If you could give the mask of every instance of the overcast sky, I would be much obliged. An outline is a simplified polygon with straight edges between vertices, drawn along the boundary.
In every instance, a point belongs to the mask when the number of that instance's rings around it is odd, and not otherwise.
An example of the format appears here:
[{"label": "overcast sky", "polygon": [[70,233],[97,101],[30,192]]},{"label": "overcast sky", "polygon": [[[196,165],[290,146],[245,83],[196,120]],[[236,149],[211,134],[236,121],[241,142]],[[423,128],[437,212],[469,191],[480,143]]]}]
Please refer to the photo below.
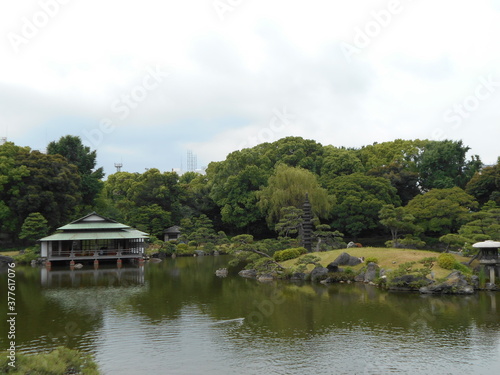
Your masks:
[{"label": "overcast sky", "polygon": [[114,173],[114,162],[122,162],[126,171],[139,172],[154,167],[164,171],[186,167],[186,154],[189,149],[198,157],[198,167],[223,159],[231,151],[292,135],[316,140],[324,145],[354,147],[398,139],[460,139],[487,164],[493,164],[500,153],[500,0],[350,0],[308,0],[175,0],[25,0],[0,2],[0,135],[19,145],[43,150],[49,142],[68,134],[76,135],[98,152],[98,162],[108,174]]}]

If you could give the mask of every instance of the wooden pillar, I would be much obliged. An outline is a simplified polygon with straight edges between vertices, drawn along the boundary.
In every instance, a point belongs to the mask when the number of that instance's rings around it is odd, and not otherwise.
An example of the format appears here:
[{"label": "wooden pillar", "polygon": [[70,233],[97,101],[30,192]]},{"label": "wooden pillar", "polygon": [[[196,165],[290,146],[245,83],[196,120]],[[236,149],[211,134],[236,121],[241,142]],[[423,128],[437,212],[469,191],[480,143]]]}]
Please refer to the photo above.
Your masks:
[{"label": "wooden pillar", "polygon": [[99,266],[99,262],[96,258],[94,261],[94,268],[96,268],[96,270]]},{"label": "wooden pillar", "polygon": [[122,260],[121,259],[117,259],[117,267],[120,268],[122,267]]},{"label": "wooden pillar", "polygon": [[51,262],[47,260],[45,263],[46,268],[49,269],[51,268]]}]

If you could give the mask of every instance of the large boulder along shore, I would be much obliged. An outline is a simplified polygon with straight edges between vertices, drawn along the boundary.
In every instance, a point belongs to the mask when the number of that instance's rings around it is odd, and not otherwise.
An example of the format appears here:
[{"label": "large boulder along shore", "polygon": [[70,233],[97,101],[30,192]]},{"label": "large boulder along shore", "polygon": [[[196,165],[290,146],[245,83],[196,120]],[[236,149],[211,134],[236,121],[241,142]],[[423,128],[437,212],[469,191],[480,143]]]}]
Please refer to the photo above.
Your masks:
[{"label": "large boulder along shore", "polygon": [[15,263],[15,261],[12,257],[0,255],[0,268],[4,268],[8,267],[9,264]]},{"label": "large boulder along shore", "polygon": [[[464,275],[459,271],[454,271],[449,274],[444,282],[438,284],[434,284],[422,287],[419,289],[420,293],[425,294],[473,294],[476,286],[469,284],[469,283],[465,275]],[[476,288],[479,286],[477,284]]]}]

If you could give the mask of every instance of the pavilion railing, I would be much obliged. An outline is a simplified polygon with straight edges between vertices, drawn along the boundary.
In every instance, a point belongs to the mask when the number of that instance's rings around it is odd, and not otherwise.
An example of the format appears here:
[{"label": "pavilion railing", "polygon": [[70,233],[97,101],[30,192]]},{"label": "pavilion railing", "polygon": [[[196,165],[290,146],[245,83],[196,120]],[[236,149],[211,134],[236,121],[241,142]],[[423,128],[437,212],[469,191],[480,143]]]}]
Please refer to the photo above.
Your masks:
[{"label": "pavilion railing", "polygon": [[143,248],[131,248],[127,249],[112,249],[82,250],[78,249],[68,250],[63,250],[53,249],[49,256],[53,257],[95,257],[114,256],[118,257],[122,256],[139,255],[143,253]]}]

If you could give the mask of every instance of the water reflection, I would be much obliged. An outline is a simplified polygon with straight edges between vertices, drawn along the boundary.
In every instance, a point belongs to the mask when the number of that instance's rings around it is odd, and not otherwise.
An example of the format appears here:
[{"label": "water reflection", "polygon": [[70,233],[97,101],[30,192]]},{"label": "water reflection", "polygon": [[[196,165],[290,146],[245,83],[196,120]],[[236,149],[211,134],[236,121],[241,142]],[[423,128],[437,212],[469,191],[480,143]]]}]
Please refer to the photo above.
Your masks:
[{"label": "water reflection", "polygon": [[[106,374],[163,373],[167,374],[222,373],[255,374],[265,372],[279,374],[301,374],[306,372],[375,374],[388,373],[487,373],[500,368],[500,326],[498,293],[484,292],[469,296],[437,296],[408,293],[390,293],[365,284],[340,285],[298,284],[286,282],[261,283],[235,276],[220,279],[213,273],[228,262],[224,257],[171,258],[161,263],[132,268],[106,268],[82,270],[20,268],[17,275],[19,316],[23,322],[19,329],[19,348],[26,351],[44,350],[62,344],[92,352]],[[0,344],[4,346],[6,322],[0,322]],[[7,303],[1,302],[0,313],[5,315]],[[6,285],[6,277],[0,274],[0,287]]]},{"label": "water reflection", "polygon": [[71,288],[87,286],[87,287],[102,286],[107,286],[111,287],[116,286],[144,285],[145,281],[144,274],[144,265],[134,267],[117,267],[70,270],[66,269],[54,269],[40,268],[40,278],[42,287],[51,288]]}]

